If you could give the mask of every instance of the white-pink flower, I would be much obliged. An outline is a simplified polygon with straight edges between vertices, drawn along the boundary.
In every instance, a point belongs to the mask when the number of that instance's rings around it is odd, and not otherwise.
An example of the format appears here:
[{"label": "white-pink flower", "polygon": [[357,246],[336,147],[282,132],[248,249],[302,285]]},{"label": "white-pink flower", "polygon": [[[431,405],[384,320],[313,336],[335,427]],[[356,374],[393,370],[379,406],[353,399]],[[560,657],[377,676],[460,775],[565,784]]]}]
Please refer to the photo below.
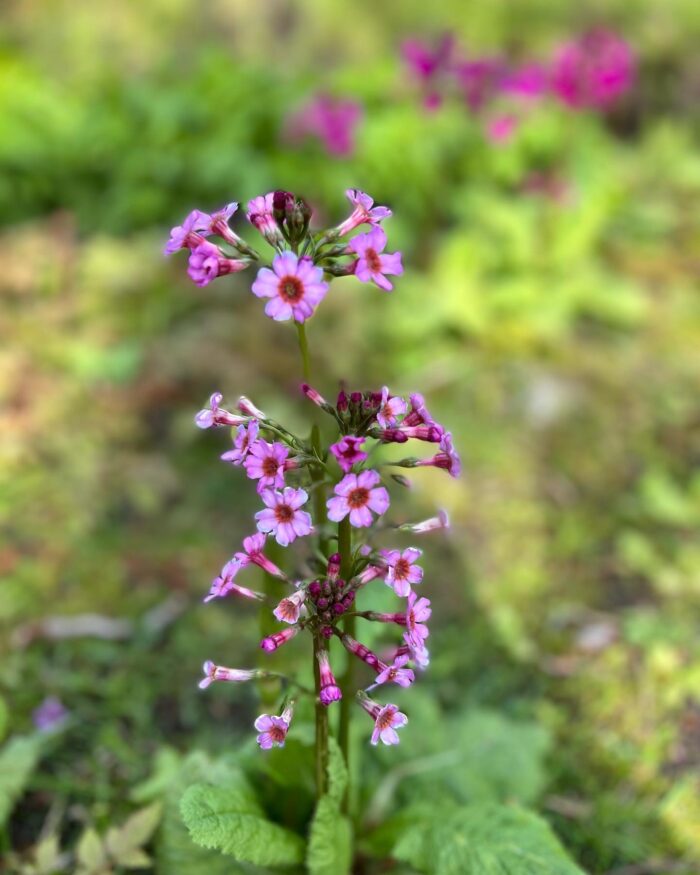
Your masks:
[{"label": "white-pink flower", "polygon": [[200,681],[198,685],[201,689],[205,689],[215,681],[245,682],[259,676],[260,672],[256,670],[249,670],[233,669],[215,664],[211,661],[206,661],[203,666],[204,678]]},{"label": "white-pink flower", "polygon": [[258,732],[257,742],[262,749],[266,750],[275,746],[284,747],[285,742],[293,714],[293,708],[290,706],[284,710],[280,716],[264,714],[258,717],[253,725]]},{"label": "white-pink flower", "polygon": [[257,297],[270,299],[265,307],[265,313],[276,321],[285,321],[293,318],[296,322],[302,323],[313,315],[315,309],[327,293],[329,286],[323,279],[323,272],[321,268],[314,266],[312,260],[306,257],[299,258],[296,254],[286,251],[276,256],[272,263],[272,270],[263,267],[259,272],[252,286],[252,291]]},{"label": "white-pink flower", "polygon": [[282,491],[266,489],[260,495],[267,508],[255,514],[257,525],[260,532],[273,533],[276,540],[281,546],[287,546],[297,538],[312,533],[312,523],[310,515],[299,509],[308,501],[308,495],[305,490],[286,487]]},{"label": "white-pink flower", "polygon": [[292,624],[296,624],[299,620],[304,602],[306,597],[306,593],[304,589],[299,589],[291,595],[282,599],[273,612],[274,616],[281,622]]},{"label": "white-pink flower", "polygon": [[274,192],[251,199],[248,203],[247,219],[262,235],[270,245],[277,247],[283,245],[285,241],[280,229],[273,215],[273,204]]},{"label": "white-pink flower", "polygon": [[249,478],[259,480],[258,491],[268,488],[283,488],[285,484],[284,477],[285,463],[289,453],[287,448],[279,442],[269,443],[261,438],[250,446],[246,457],[243,463]]},{"label": "white-pink flower", "polygon": [[404,637],[409,636],[414,640],[421,642],[429,636],[429,629],[424,623],[430,618],[432,611],[430,607],[430,600],[424,597],[418,598],[415,592],[410,592],[408,596],[408,602],[406,614],[406,626],[407,630]]},{"label": "white-pink flower", "polygon": [[235,578],[237,574],[244,565],[235,557],[226,563],[219,575],[212,582],[209,593],[204,599],[205,603],[217,598],[224,597],[230,593],[234,593],[250,599],[260,601],[265,599],[264,595],[235,583]]},{"label": "white-pink flower", "polygon": [[403,654],[396,657],[391,667],[380,662],[381,669],[376,678],[374,685],[380,685],[388,683],[395,683],[400,686],[407,687],[413,683],[415,678],[414,673],[410,668],[405,668],[409,660],[409,654]]},{"label": "white-pink flower", "polygon": [[420,522],[412,524],[409,523],[398,526],[399,530],[409,531],[415,534],[421,534],[436,530],[450,528],[450,523],[448,513],[442,508],[436,516]]},{"label": "white-pink flower", "polygon": [[422,554],[421,549],[409,547],[402,552],[398,550],[382,550],[381,554],[387,566],[386,574],[384,580],[387,585],[393,588],[396,594],[401,597],[409,596],[412,586],[421,582],[423,578],[423,569],[415,563]]},{"label": "white-pink flower", "polygon": [[358,474],[349,473],[334,487],[335,496],[327,501],[328,516],[332,521],[339,522],[349,514],[350,524],[356,527],[368,527],[372,525],[372,511],[378,515],[384,514],[390,505],[390,499],[387,490],[383,487],[378,485],[381,481],[380,475],[375,470],[366,470]]},{"label": "white-pink flower", "polygon": [[383,290],[390,291],[394,288],[392,284],[385,275],[401,275],[403,271],[400,252],[388,253],[383,252],[387,242],[386,234],[382,228],[377,226],[371,229],[368,233],[356,236],[349,241],[348,250],[357,254],[354,270],[354,275],[362,282],[372,281]]},{"label": "white-pink flower", "polygon": [[195,419],[195,423],[199,428],[204,429],[214,426],[223,426],[236,427],[243,424],[247,424],[249,420],[245,417],[233,414],[219,406],[223,398],[222,394],[218,392],[214,392],[209,398],[210,409],[203,409],[196,414]]},{"label": "white-pink flower", "polygon": [[398,744],[400,740],[396,731],[408,722],[407,716],[398,710],[397,705],[389,704],[382,706],[364,694],[359,694],[358,699],[360,704],[374,720],[375,724],[371,739],[371,745],[377,745],[379,741],[386,745],[393,745]]},{"label": "white-pink flower", "polygon": [[236,465],[241,465],[245,459],[251,446],[257,439],[259,431],[259,425],[257,421],[252,421],[246,425],[242,425],[238,427],[233,443],[234,445],[233,449],[226,452],[221,455],[221,459]]},{"label": "white-pink flower", "polygon": [[406,413],[407,407],[406,401],[400,396],[390,396],[388,387],[384,386],[382,390],[382,394],[377,417],[378,423],[384,428],[390,428],[396,425],[399,417]]}]

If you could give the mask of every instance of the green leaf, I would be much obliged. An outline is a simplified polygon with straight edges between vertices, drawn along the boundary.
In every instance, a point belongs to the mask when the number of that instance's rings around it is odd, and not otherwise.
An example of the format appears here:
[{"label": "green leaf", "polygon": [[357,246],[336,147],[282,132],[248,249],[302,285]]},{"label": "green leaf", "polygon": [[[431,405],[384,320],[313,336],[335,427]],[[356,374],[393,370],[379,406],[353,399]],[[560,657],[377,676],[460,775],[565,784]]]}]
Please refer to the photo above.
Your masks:
[{"label": "green leaf", "polygon": [[344,757],[339,745],[335,738],[329,736],[329,752],[327,769],[328,783],[328,794],[335,802],[340,803],[345,793],[348,781],[348,772]]},{"label": "green leaf", "polygon": [[101,840],[97,832],[92,828],[88,828],[83,833],[77,845],[77,862],[88,872],[93,872],[102,868],[106,862],[106,857]]},{"label": "green leaf", "polygon": [[18,736],[12,737],[0,752],[0,827],[6,822],[15,803],[23,792],[27,783],[39,760],[43,744],[42,736],[34,736]]},{"label": "green leaf", "polygon": [[160,803],[154,803],[130,816],[122,826],[110,828],[107,832],[105,842],[106,847],[113,860],[122,865],[128,865],[125,861],[132,856],[134,852],[146,843],[153,834],[159,823],[162,815],[162,807]]},{"label": "green leaf", "polygon": [[193,839],[196,843],[209,848],[216,848],[240,861],[261,865],[279,866],[300,864],[304,857],[304,843],[300,836],[267,820],[252,790],[243,775],[239,774],[235,782],[223,787],[197,784],[187,790],[181,801],[181,813]]},{"label": "green leaf", "polygon": [[350,821],[340,813],[338,801],[328,795],[320,799],[311,825],[306,860],[307,868],[310,875],[348,875],[352,861],[352,831]]},{"label": "green leaf", "polygon": [[137,869],[138,868],[145,868],[150,866],[152,862],[150,857],[143,850],[137,849],[132,849],[121,856],[118,862],[121,867]]},{"label": "green leaf", "polygon": [[428,875],[540,875],[582,875],[582,870],[569,858],[547,823],[535,814],[522,809],[494,804],[460,806],[417,806],[401,814],[406,828],[396,843],[392,854],[396,859],[407,862]]}]

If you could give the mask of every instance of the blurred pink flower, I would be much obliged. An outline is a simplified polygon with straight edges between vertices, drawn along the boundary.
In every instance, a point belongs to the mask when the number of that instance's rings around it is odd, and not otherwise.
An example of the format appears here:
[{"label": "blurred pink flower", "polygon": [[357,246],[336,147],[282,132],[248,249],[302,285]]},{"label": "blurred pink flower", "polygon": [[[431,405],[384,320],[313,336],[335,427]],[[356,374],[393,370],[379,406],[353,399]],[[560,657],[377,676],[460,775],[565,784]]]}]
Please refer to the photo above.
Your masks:
[{"label": "blurred pink flower", "polygon": [[629,44],[613,32],[603,29],[595,29],[561,46],[554,59],[552,85],[555,94],[568,106],[577,110],[585,107],[605,109],[613,103],[632,86],[635,76],[635,58]]},{"label": "blurred pink flower", "polygon": [[362,105],[352,100],[336,99],[323,93],[314,97],[287,119],[286,132],[289,138],[295,141],[308,136],[315,136],[322,142],[328,154],[340,158],[351,156],[355,149],[355,130],[362,117]]}]

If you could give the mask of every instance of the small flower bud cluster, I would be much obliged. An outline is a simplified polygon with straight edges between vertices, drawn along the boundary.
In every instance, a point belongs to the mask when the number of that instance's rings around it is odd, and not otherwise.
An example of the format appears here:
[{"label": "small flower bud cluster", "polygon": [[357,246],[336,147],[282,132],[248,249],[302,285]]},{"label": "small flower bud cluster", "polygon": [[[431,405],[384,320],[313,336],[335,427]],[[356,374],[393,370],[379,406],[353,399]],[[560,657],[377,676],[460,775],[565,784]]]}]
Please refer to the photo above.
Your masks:
[{"label": "small flower bud cluster", "polygon": [[[255,296],[266,299],[265,314],[276,321],[292,320],[301,324],[311,317],[330,287],[325,277],[353,275],[362,282],[372,282],[384,291],[391,291],[393,287],[387,276],[403,274],[401,253],[386,253],[386,234],[380,226],[382,220],[391,216],[389,208],[374,205],[373,199],[363,191],[351,189],[345,193],[353,208],[352,212],[339,226],[315,232],[310,231],[312,209],[303,198],[282,190],[255,197],[248,203],[247,220],[277,252],[269,262],[230,228],[229,222],[239,206],[233,202],[212,215],[194,209],[180,225],[173,228],[164,252],[169,255],[181,249],[190,250],[188,274],[197,285],[205,286],[218,277],[244,270],[255,262],[261,264],[251,289]],[[370,226],[369,233],[356,235],[345,243],[340,240],[362,225]],[[221,244],[212,243],[209,237],[220,238]]]}]

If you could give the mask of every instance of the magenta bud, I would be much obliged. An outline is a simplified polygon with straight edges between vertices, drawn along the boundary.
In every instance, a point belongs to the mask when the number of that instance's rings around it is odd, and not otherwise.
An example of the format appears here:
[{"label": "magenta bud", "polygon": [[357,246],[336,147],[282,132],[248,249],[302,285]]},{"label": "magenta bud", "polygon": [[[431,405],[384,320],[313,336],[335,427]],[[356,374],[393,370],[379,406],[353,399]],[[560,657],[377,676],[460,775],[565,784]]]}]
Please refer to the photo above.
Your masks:
[{"label": "magenta bud", "polygon": [[321,610],[325,610],[328,606],[328,599],[324,597],[317,599],[317,607]]},{"label": "magenta bud", "polygon": [[321,689],[319,694],[319,698],[322,704],[327,707],[333,702],[342,699],[342,693],[339,687],[333,684],[329,684]]},{"label": "magenta bud", "polygon": [[332,607],[334,614],[339,615],[345,612],[346,608],[342,602],[336,602]]},{"label": "magenta bud", "polygon": [[333,588],[330,582],[326,580],[321,585],[321,590],[323,595],[327,596],[331,594]]},{"label": "magenta bud", "polygon": [[340,569],[341,561],[341,557],[339,553],[334,553],[328,558],[327,574],[329,578],[335,581],[337,579]]},{"label": "magenta bud", "polygon": [[348,401],[348,397],[347,393],[343,389],[338,395],[337,402],[336,406],[339,413],[343,413],[347,411],[349,406]]},{"label": "magenta bud", "polygon": [[329,639],[333,636],[333,628],[330,626],[324,626],[321,630],[321,634],[324,638]]},{"label": "magenta bud", "polygon": [[355,596],[353,592],[346,595],[343,599],[343,605],[345,610],[348,610],[353,604],[355,600]]},{"label": "magenta bud", "polygon": [[359,392],[353,392],[350,396],[350,401],[354,404],[360,404],[362,401],[362,394]]},{"label": "magenta bud", "polygon": [[308,593],[313,599],[317,599],[321,592],[321,585],[319,581],[313,581],[308,587]]}]

